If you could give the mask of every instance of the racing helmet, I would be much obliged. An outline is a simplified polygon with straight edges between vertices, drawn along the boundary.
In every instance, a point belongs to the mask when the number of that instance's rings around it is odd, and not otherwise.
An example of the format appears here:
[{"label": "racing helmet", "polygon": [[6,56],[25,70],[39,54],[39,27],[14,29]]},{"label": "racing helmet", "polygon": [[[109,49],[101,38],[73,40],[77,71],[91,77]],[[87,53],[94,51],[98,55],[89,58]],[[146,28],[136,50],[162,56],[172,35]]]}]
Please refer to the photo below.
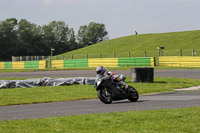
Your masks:
[{"label": "racing helmet", "polygon": [[103,74],[105,70],[106,69],[102,66],[98,66],[96,69],[96,73],[99,74]]}]

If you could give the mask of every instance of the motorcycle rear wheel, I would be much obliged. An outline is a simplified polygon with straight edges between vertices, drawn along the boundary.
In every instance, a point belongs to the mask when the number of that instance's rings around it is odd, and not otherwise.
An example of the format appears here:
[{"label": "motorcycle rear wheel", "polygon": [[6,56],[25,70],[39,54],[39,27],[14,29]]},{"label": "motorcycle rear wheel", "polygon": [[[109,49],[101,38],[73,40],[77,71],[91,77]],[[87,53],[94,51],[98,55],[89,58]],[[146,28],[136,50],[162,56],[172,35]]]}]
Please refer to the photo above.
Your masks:
[{"label": "motorcycle rear wheel", "polygon": [[98,97],[103,103],[108,104],[112,103],[112,97],[110,93],[106,90],[108,88],[101,88],[103,89],[99,89],[98,92]]},{"label": "motorcycle rear wheel", "polygon": [[129,97],[128,98],[129,101],[134,102],[138,101],[139,97],[139,94],[135,88],[131,86],[130,87],[129,85],[128,90],[130,93]]}]

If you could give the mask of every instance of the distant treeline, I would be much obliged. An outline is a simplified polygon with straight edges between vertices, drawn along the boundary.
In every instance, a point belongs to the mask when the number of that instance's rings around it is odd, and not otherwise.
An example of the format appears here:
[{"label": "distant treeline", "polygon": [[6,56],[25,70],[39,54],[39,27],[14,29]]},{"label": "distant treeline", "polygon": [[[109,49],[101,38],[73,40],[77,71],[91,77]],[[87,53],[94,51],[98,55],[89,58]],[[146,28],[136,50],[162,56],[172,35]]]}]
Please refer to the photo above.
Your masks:
[{"label": "distant treeline", "polygon": [[54,54],[56,55],[94,44],[108,39],[107,35],[108,33],[105,28],[105,24],[97,23],[92,22],[87,25],[80,26],[80,27],[76,36],[73,28],[69,28],[65,22],[61,21],[53,21],[46,25],[41,26],[30,22],[24,19],[19,20],[19,21],[15,18],[10,18],[0,22],[0,61],[11,60],[11,56],[28,56],[26,55],[32,56],[36,55],[38,56],[43,55],[45,56],[50,55],[51,48],[55,49]]}]

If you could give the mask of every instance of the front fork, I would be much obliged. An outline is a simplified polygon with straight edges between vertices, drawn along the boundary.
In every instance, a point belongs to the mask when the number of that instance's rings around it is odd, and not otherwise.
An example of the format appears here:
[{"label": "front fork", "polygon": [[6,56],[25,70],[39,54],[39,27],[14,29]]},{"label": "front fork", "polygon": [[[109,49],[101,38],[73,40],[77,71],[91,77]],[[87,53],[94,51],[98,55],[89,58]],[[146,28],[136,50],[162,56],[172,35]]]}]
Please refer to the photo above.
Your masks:
[{"label": "front fork", "polygon": [[107,96],[111,95],[109,94],[106,87],[104,87],[106,97]]}]

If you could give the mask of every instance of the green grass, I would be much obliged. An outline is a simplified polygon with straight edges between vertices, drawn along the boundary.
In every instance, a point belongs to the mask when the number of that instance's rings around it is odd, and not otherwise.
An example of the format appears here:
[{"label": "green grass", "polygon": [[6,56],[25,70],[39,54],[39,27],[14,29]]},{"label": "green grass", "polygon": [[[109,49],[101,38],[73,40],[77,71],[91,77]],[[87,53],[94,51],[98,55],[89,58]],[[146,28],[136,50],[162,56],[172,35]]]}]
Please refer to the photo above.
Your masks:
[{"label": "green grass", "polygon": [[70,133],[198,133],[200,130],[199,122],[200,120],[200,107],[192,107],[190,108],[172,109],[158,110],[140,111],[118,112],[100,114],[96,114],[78,115],[61,117],[47,118],[38,119],[18,120],[4,121],[0,121],[0,132],[3,133],[27,133],[25,132],[32,133],[65,133],[63,132]]},{"label": "green grass", "polygon": [[92,86],[90,85],[85,86],[83,85],[74,85],[70,86],[65,86],[47,87],[43,87],[25,88],[5,89],[1,89],[0,92],[0,105],[12,105],[19,104],[38,103],[50,102],[63,101],[69,101],[74,100],[89,99],[94,98],[96,97],[96,93]]},{"label": "green grass", "polygon": [[[162,46],[166,47],[165,48],[164,52],[163,50],[164,55],[180,55],[179,53],[179,49],[183,49],[183,56],[190,55],[191,57],[192,49],[198,49],[197,52],[197,56],[200,56],[199,44],[200,40],[200,30],[195,30],[197,31],[174,32],[167,33],[151,34],[145,34],[128,36],[110,40],[106,41],[86,47],[80,49],[65,53],[61,54],[62,56],[65,55],[66,59],[71,59],[72,54],[74,59],[81,58],[86,58],[88,53],[88,58],[99,58],[99,53],[106,53],[108,54],[103,54],[100,56],[109,58],[108,57],[112,58],[115,51],[116,57],[128,57],[128,52],[131,52],[131,57],[143,57],[144,55],[144,51],[147,51],[147,56],[158,56],[158,52],[157,47]],[[169,50],[173,50],[174,51],[169,51]]]},{"label": "green grass", "polygon": [[[0,106],[7,105],[15,105],[20,104],[37,103],[53,102],[62,101],[68,101],[75,100],[88,99],[97,98],[97,93],[95,89],[94,90],[93,85],[72,85],[70,86],[66,86],[46,87],[22,88],[8,89],[0,89]],[[161,92],[166,92],[173,91],[173,89],[190,87],[200,85],[200,80],[194,79],[174,78],[155,78],[154,83],[131,83],[130,81],[130,77],[128,77],[127,80],[127,84],[133,86],[137,89],[140,94],[154,93]]]}]

